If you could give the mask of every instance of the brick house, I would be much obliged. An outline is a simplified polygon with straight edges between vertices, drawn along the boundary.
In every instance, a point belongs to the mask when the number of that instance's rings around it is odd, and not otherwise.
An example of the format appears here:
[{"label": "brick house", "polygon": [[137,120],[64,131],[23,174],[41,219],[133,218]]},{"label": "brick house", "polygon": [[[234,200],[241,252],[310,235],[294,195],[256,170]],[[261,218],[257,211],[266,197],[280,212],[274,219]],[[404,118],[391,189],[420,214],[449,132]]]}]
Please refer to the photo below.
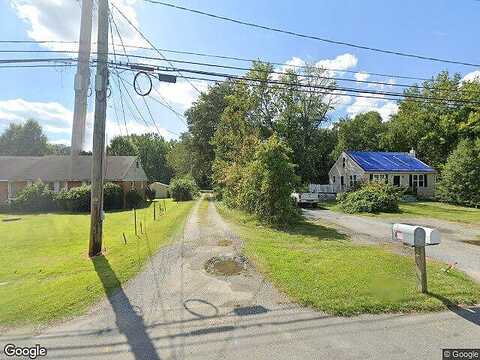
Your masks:
[{"label": "brick house", "polygon": [[[56,192],[90,183],[91,175],[91,156],[51,156],[35,157],[13,156],[0,156],[0,204],[14,198],[16,194],[28,185],[40,180],[49,185],[50,189]],[[134,156],[107,156],[105,168],[105,181],[115,183],[121,186],[125,193],[133,188],[143,194],[148,180],[138,158]]]},{"label": "brick house", "polygon": [[329,182],[333,187],[337,193],[346,191],[359,182],[375,181],[388,183],[392,185],[409,189],[418,195],[423,197],[430,198],[434,196],[436,183],[436,171],[416,157],[415,151],[411,150],[410,153],[404,152],[385,152],[363,151],[343,151],[329,172]]}]

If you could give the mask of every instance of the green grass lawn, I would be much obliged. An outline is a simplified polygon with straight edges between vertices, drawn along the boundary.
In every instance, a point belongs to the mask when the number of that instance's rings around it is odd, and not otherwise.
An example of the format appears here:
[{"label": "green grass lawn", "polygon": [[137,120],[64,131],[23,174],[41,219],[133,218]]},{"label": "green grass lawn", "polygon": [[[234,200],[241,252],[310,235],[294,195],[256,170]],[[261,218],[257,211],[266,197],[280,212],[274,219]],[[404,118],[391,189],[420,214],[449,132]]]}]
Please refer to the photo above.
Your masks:
[{"label": "green grass lawn", "polygon": [[[137,210],[137,220],[139,237],[135,237],[133,211],[112,212],[107,214],[104,226],[104,237],[105,257],[100,257],[93,261],[87,257],[90,219],[89,214],[22,214],[20,221],[0,222],[0,265],[0,325],[38,324],[79,314],[83,312],[107,293],[112,292],[140,270],[148,257],[160,247],[167,244],[174,234],[181,229],[193,202],[177,203],[167,200],[167,211],[153,222],[153,207]],[[144,234],[140,234],[140,220]],[[123,232],[128,240],[124,243]]]},{"label": "green grass lawn", "polygon": [[[358,214],[361,215],[388,218],[399,218],[403,217],[407,218],[418,217],[430,218],[454,222],[480,225],[480,209],[471,208],[453,205],[437,202],[423,201],[425,202],[404,203],[400,203],[400,213]],[[336,202],[328,202],[320,204],[320,207],[335,211],[342,212]]]},{"label": "green grass lawn", "polygon": [[364,246],[354,245],[346,238],[332,229],[308,223],[299,224],[287,231],[283,231],[261,226],[244,213],[226,208],[220,204],[219,211],[226,219],[234,224],[236,230],[245,242],[245,253],[268,278],[280,289],[293,299],[305,305],[337,315],[353,315],[363,313],[430,311],[441,310],[452,304],[476,304],[480,302],[480,287],[459,271],[442,272],[443,265],[429,260],[427,269],[430,294],[426,295],[417,292],[414,259],[394,254],[381,246]]}]

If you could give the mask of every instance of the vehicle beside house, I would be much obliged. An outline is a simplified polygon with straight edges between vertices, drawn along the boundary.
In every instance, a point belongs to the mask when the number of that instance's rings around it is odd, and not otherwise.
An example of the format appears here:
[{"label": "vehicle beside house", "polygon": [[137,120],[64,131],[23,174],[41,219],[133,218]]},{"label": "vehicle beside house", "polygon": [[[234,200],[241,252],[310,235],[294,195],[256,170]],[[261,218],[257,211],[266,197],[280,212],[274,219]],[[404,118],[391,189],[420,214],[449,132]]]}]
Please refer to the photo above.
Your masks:
[{"label": "vehicle beside house", "polygon": [[[69,189],[80,186],[90,184],[92,156],[40,156],[36,157],[14,156],[0,156],[0,204],[10,201],[22,190],[27,186],[39,180],[48,185],[51,190],[57,193],[64,189]],[[148,179],[142,167],[139,159],[135,156],[107,156],[105,163],[105,182],[111,182],[121,186],[125,194],[131,190],[136,190],[143,195]]]},{"label": "vehicle beside house", "polygon": [[333,187],[335,192],[340,193],[347,191],[359,183],[371,181],[384,182],[392,185],[398,187],[406,188],[411,192],[423,198],[431,198],[435,195],[436,177],[437,171],[416,157],[415,150],[408,152],[385,152],[363,151],[343,151],[329,172],[329,182]]}]

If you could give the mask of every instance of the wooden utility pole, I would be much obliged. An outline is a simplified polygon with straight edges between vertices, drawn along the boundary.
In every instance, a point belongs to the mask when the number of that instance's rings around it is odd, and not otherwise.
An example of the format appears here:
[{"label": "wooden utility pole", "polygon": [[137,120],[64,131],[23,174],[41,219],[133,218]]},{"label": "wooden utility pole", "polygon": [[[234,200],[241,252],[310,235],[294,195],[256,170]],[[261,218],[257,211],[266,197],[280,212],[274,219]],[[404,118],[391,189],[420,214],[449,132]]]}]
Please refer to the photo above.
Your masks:
[{"label": "wooden utility pole", "polygon": [[108,65],[108,16],[109,12],[108,5],[108,0],[98,0],[98,29],[97,52],[97,65],[95,83],[95,111],[93,137],[92,172],[91,203],[91,223],[89,249],[89,256],[92,257],[98,255],[102,252],[102,236],[103,214],[103,187],[105,152],[105,129],[107,105]]},{"label": "wooden utility pole", "polygon": [[75,98],[73,120],[71,140],[71,155],[79,155],[83,148],[85,140],[85,131],[86,123],[88,90],[90,83],[90,62],[92,23],[92,14],[93,0],[82,0],[81,21],[77,70],[74,82]]}]

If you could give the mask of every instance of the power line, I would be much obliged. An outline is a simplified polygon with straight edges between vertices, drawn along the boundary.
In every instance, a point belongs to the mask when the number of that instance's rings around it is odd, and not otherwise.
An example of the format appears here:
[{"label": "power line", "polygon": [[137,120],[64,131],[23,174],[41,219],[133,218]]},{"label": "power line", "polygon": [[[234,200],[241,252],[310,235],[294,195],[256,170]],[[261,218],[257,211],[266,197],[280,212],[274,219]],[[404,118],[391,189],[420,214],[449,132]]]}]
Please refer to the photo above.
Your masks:
[{"label": "power line", "polygon": [[[228,60],[251,63],[257,61],[267,62],[273,65],[280,66],[289,66],[293,68],[305,68],[307,65],[298,65],[281,62],[277,62],[269,60],[258,58],[257,59],[234,56],[221,55],[208,53],[188,51],[167,49],[157,47],[160,51],[168,53],[187,55]],[[433,79],[429,78],[419,77],[404,75],[380,73],[366,70],[353,70],[325,67],[326,70],[355,74],[368,73],[369,75],[382,77],[395,78],[410,80],[428,81]],[[76,51],[36,50],[25,50],[25,52],[55,52],[76,53]],[[139,49],[144,50],[155,51],[155,49],[147,47],[131,45],[125,45],[126,48]],[[13,52],[10,50],[0,50],[0,52]],[[26,41],[26,43],[38,43],[35,41]],[[39,41],[40,44],[50,42],[48,41]],[[78,43],[78,41],[69,41],[68,43]],[[18,43],[18,42],[12,39],[12,43]]]},{"label": "power line", "polygon": [[165,2],[156,0],[143,0],[147,2],[164,6],[217,19],[241,25],[284,34],[302,38],[310,39],[332,44],[341,45],[354,48],[380,53],[418,59],[444,63],[454,64],[472,67],[480,67],[480,64],[446,59],[403,52],[395,50],[390,50],[351,43],[349,42],[334,40],[317,36],[296,32],[269,26],[257,24],[252,22],[240,20],[229,17],[214,14]]},{"label": "power line", "polygon": [[[171,65],[172,65],[166,58],[161,51],[157,49],[151,41],[136,27],[124,13],[113,4],[112,3],[112,7],[119,12],[119,13],[140,35],[153,49],[155,49],[160,56]],[[201,94],[201,91],[189,80],[186,81],[194,88],[194,90]],[[179,75],[183,75],[180,72]]]},{"label": "power line", "polygon": [[[480,104],[480,102],[470,100],[442,98],[431,96],[401,93],[389,91],[380,91],[368,89],[364,89],[341,87],[334,85],[317,85],[305,84],[300,82],[296,83],[274,80],[262,80],[247,78],[236,74],[222,73],[181,68],[183,69],[175,69],[175,71],[180,71],[183,73],[191,73],[199,75],[203,75],[226,78],[261,83],[267,83],[273,85],[280,85],[293,86],[299,88],[315,89],[331,91],[340,91],[350,95],[358,96],[355,94],[367,94],[385,96],[393,96],[401,98],[406,98],[427,100],[444,101],[468,104]],[[118,65],[122,66],[122,64],[118,64]]]}]

